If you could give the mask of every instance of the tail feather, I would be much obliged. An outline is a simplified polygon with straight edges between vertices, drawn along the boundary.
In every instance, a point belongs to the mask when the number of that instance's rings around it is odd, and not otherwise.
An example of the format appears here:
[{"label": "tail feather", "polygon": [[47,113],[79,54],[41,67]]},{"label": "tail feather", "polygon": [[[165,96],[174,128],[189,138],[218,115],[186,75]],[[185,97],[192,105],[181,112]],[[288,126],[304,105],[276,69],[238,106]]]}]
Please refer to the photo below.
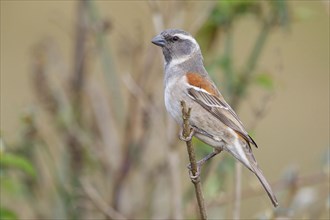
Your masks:
[{"label": "tail feather", "polygon": [[[260,168],[259,168],[255,158],[249,145],[248,145],[244,147],[238,146],[236,148],[234,144],[234,147],[230,147],[224,148],[242,163],[251,171],[256,175],[263,187],[267,193],[274,207],[278,207],[278,202],[269,184],[263,174]],[[239,150],[241,149],[245,149],[243,151]]]},{"label": "tail feather", "polygon": [[254,173],[257,177],[267,193],[275,208],[276,207],[278,206],[278,202],[276,197],[271,188],[268,182],[264,176],[262,172],[259,167],[253,165]]}]

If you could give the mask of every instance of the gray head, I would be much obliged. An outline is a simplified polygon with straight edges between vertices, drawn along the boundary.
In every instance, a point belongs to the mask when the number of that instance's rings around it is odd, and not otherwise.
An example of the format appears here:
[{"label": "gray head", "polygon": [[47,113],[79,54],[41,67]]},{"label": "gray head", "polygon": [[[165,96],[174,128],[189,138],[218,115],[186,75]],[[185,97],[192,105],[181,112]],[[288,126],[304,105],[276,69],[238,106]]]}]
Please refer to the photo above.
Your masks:
[{"label": "gray head", "polygon": [[181,63],[190,58],[196,55],[201,56],[201,54],[199,46],[195,39],[188,33],[182,30],[178,29],[168,29],[153,38],[151,42],[156,45],[161,47],[165,58],[165,64],[173,63],[173,62],[177,63]]}]

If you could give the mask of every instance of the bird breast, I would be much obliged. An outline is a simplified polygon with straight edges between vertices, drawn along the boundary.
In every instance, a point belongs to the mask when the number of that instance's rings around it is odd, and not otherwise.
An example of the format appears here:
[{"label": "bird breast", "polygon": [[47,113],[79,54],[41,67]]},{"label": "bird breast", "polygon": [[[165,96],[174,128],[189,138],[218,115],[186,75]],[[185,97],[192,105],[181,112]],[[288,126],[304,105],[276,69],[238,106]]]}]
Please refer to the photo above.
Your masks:
[{"label": "bird breast", "polygon": [[[165,87],[164,95],[165,105],[166,109],[168,112],[175,120],[178,124],[182,125],[181,101],[185,101],[189,99],[186,86],[184,86],[186,83],[183,78],[184,77],[178,78],[180,77],[172,77],[172,79],[168,81]],[[178,85],[182,85],[183,86],[178,86]]]}]

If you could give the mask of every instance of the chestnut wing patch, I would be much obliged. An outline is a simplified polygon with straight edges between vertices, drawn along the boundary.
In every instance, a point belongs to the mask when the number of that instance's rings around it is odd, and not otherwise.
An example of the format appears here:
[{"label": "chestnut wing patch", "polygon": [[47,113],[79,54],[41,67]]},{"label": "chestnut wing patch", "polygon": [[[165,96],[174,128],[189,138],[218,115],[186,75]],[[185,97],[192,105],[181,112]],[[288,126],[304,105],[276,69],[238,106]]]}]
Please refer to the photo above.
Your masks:
[{"label": "chestnut wing patch", "polygon": [[216,96],[218,93],[217,89],[215,88],[213,84],[203,78],[200,74],[194,73],[186,73],[187,81],[190,85],[197,87],[201,89],[203,89],[209,93]]}]

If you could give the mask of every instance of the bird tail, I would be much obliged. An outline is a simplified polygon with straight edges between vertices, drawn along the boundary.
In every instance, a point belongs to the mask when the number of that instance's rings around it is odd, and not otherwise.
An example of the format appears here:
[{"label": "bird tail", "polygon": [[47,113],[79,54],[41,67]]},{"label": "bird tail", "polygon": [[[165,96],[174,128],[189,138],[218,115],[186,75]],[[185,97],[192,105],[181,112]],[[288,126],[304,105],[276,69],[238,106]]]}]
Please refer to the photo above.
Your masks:
[{"label": "bird tail", "polygon": [[[269,184],[263,174],[257,163],[255,158],[249,145],[246,146],[242,148],[241,146],[236,146],[236,148],[234,144],[234,147],[225,149],[228,151],[237,159],[241,162],[251,171],[256,175],[263,187],[267,193],[274,207],[278,207],[278,202]],[[239,149],[244,149],[242,150]]]},{"label": "bird tail", "polygon": [[278,206],[278,202],[276,197],[271,188],[268,182],[264,176],[260,168],[256,165],[254,166],[253,167],[254,173],[257,177],[267,193],[275,208],[276,207]]}]

